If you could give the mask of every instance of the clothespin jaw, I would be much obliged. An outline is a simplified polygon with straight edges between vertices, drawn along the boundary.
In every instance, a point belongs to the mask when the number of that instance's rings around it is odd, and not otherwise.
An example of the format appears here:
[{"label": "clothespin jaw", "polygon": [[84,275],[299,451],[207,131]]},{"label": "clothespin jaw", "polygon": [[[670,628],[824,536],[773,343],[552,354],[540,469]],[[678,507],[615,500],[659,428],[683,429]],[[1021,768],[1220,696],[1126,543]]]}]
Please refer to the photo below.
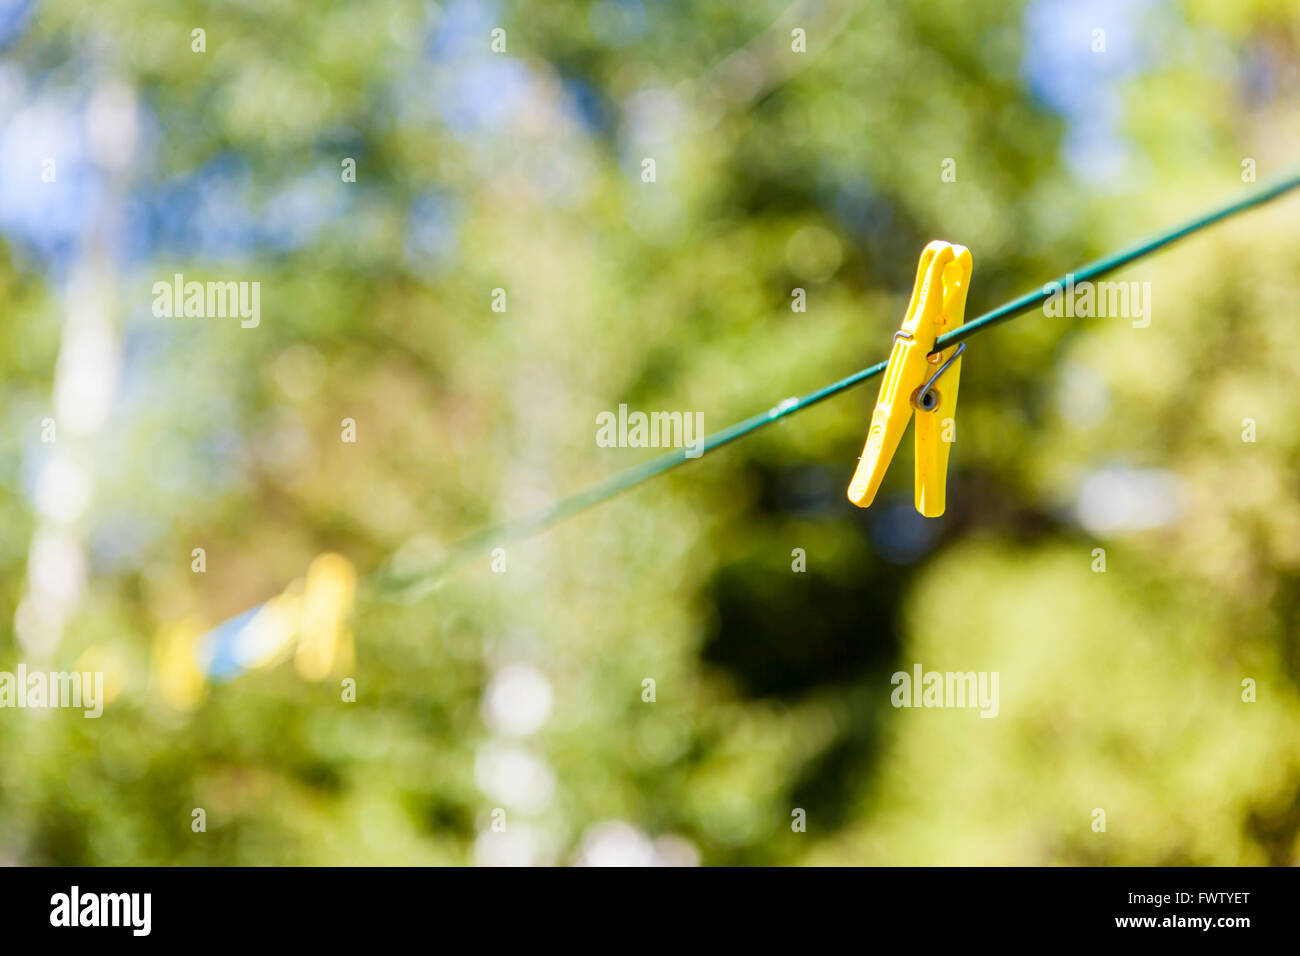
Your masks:
[{"label": "clothespin jaw", "polygon": [[[847,493],[851,502],[864,509],[872,503],[913,411],[917,410],[916,457],[916,504],[918,511],[931,518],[944,513],[944,489],[951,436],[945,433],[955,412],[961,345],[929,357],[938,336],[961,325],[973,261],[968,248],[937,240],[928,244],[921,256],[913,292],[900,332],[896,332],[863,453]],[[935,382],[942,375],[942,390]]]}]

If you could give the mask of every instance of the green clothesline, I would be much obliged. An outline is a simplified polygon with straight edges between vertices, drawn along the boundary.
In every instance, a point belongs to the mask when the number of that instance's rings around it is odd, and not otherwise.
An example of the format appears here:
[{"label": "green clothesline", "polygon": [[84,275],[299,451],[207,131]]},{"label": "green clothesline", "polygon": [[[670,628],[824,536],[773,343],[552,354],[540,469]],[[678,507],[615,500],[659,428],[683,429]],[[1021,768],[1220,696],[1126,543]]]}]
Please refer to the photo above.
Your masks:
[{"label": "green clothesline", "polygon": [[[438,562],[419,571],[391,565],[380,573],[376,583],[381,592],[419,592],[434,584],[441,575],[474,554],[528,538],[644,482],[883,373],[887,363],[882,361],[802,397],[790,398],[761,413],[727,427],[704,439],[699,455],[688,456],[685,448],[666,453],[617,473],[577,493],[530,513],[486,528],[450,545]],[[1264,204],[1300,186],[1300,173],[1295,173],[1166,231],[1096,261],[990,311],[938,338],[933,352],[939,352],[990,327],[1043,304],[1052,294],[1052,284],[1063,288],[1070,277],[1076,284],[1106,275],[1220,221]]]}]

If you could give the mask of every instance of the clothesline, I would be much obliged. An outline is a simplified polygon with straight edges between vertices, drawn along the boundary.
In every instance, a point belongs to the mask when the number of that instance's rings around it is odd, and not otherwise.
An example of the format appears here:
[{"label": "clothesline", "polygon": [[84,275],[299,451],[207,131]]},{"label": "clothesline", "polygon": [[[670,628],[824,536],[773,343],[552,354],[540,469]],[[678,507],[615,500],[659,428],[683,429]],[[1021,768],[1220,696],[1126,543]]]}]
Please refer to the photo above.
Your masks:
[{"label": "clothesline", "polygon": [[[530,513],[485,528],[450,545],[441,556],[419,570],[392,563],[380,571],[374,583],[382,594],[418,592],[470,556],[530,537],[645,482],[862,383],[884,372],[887,362],[881,361],[803,396],[787,398],[767,410],[715,432],[694,448],[674,450],[619,472],[591,486]],[[983,314],[937,339],[933,354],[1043,304],[1052,296],[1054,289],[1099,278],[1147,256],[1223,220],[1266,203],[1300,187],[1299,171],[1182,223],[1068,273],[1034,291],[1025,294]]]}]

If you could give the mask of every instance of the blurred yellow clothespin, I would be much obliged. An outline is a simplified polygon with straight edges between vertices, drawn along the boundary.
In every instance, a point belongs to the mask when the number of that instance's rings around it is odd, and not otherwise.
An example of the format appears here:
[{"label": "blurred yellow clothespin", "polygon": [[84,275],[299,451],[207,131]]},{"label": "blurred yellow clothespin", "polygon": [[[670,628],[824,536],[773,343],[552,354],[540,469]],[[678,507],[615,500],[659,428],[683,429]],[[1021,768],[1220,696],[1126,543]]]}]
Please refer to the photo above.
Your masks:
[{"label": "blurred yellow clothespin", "polygon": [[356,574],[350,562],[339,554],[326,553],[316,557],[308,570],[298,628],[299,637],[295,660],[296,669],[303,678],[313,681],[323,680],[336,667],[351,667],[353,653],[351,632],[346,625],[355,598]]},{"label": "blurred yellow clothespin", "polygon": [[964,343],[931,356],[937,337],[962,325],[973,260],[968,248],[937,240],[930,243],[922,253],[912,296],[900,331],[896,332],[863,453],[847,494],[851,502],[864,509],[872,503],[912,413],[916,411],[915,452],[915,501],[917,510],[926,517],[939,517],[945,511],[945,483],[960,375],[960,356],[965,347]]}]

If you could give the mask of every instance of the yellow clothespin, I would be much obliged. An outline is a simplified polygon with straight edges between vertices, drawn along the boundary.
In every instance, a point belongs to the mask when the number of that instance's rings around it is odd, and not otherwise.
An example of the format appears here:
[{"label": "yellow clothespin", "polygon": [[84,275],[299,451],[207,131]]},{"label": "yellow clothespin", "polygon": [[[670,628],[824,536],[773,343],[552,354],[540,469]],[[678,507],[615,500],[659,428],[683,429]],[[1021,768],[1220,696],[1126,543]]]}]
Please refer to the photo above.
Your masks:
[{"label": "yellow clothespin", "polygon": [[895,337],[864,449],[847,495],[852,503],[865,508],[872,503],[912,413],[916,411],[915,450],[915,501],[917,510],[926,517],[939,517],[945,511],[945,487],[951,434],[945,434],[947,421],[954,420],[964,343],[931,356],[937,336],[962,326],[968,286],[973,266],[972,255],[966,247],[935,240],[921,254],[915,285],[902,327]]}]

